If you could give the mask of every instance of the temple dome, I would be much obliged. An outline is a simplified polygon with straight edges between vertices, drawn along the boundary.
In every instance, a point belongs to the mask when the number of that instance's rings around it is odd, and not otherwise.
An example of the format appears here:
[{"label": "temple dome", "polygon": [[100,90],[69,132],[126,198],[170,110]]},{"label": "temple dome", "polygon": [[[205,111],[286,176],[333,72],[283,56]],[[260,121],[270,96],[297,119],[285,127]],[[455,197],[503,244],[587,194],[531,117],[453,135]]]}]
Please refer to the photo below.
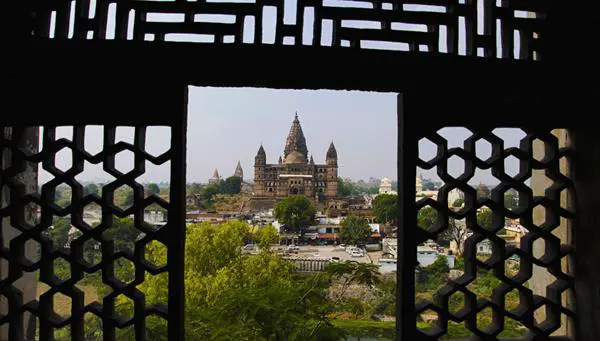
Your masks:
[{"label": "temple dome", "polygon": [[286,164],[294,164],[307,163],[307,160],[305,156],[301,153],[297,151],[293,151],[287,155],[284,162]]}]

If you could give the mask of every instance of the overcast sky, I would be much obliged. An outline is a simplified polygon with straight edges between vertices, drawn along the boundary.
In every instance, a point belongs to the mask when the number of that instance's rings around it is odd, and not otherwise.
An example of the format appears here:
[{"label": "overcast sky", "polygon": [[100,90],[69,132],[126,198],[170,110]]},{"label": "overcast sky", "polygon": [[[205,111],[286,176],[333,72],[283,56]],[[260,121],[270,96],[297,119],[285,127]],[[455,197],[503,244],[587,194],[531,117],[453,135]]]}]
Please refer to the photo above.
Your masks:
[{"label": "overcast sky", "polygon": [[241,162],[247,179],[252,177],[254,158],[261,143],[265,148],[268,163],[276,163],[283,150],[294,116],[297,111],[305,135],[309,152],[317,163],[324,163],[329,144],[333,141],[338,152],[340,176],[366,180],[370,177],[385,177],[396,178],[397,141],[396,128],[396,95],[360,92],[320,91],[298,91],[240,88],[190,88],[188,139],[188,180],[205,182],[212,174],[214,168],[218,168],[221,176],[232,176],[237,160]]},{"label": "overcast sky", "polygon": [[[238,160],[242,165],[246,179],[252,179],[254,157],[262,142],[265,149],[268,163],[276,163],[283,150],[294,116],[297,111],[305,135],[309,152],[317,163],[323,163],[329,145],[332,140],[338,152],[339,164],[339,175],[357,180],[362,179],[388,177],[396,180],[397,137],[396,94],[384,93],[337,91],[307,91],[240,88],[207,88],[189,87],[189,100],[187,152],[187,182],[207,182],[216,167],[222,177],[232,176]],[[163,153],[171,141],[168,128],[151,127],[147,133],[147,151],[155,155]],[[142,182],[160,182],[169,180],[169,164],[157,166],[147,162],[145,175],[137,179]],[[114,179],[102,170],[101,166],[86,163],[82,174],[78,176],[77,180],[105,182]],[[102,127],[87,127],[86,132],[85,148],[93,154],[102,148]],[[462,146],[469,133],[465,128],[444,128],[439,133],[447,139],[450,147]],[[516,146],[525,133],[517,129],[499,129],[494,132],[504,139],[507,147]],[[117,156],[116,167],[124,172],[130,170],[133,164],[133,155],[123,151]],[[118,127],[116,141],[133,142],[133,127]],[[70,168],[71,158],[68,149],[63,149],[57,156],[56,164],[62,169]],[[488,171],[478,170],[472,182],[491,184],[497,183]],[[419,145],[422,159],[432,158],[436,150],[433,145],[424,142]],[[457,174],[463,171],[464,165],[459,158],[449,159],[450,174]],[[477,144],[477,154],[485,159],[491,151],[489,145]],[[72,136],[72,128],[58,128],[56,138]],[[506,165],[509,171],[515,173],[518,163],[508,161]],[[43,183],[51,177],[41,169],[40,176]],[[427,177],[435,176],[434,171],[420,171]]]}]

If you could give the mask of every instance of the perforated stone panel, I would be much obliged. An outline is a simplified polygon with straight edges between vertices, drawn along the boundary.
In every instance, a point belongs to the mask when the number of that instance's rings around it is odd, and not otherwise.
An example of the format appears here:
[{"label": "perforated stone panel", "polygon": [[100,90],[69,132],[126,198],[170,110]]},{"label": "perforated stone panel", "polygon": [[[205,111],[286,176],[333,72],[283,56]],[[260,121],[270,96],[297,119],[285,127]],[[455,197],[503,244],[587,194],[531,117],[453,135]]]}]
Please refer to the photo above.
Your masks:
[{"label": "perforated stone panel", "polygon": [[529,60],[540,59],[540,42],[543,36],[543,22],[549,9],[546,1],[468,0],[439,1],[425,0],[406,1],[304,0],[235,1],[231,0],[171,1],[151,1],[78,0],[70,1],[38,2],[34,15],[34,36],[58,39],[144,41],[161,42],[165,41],[219,44],[255,44],[374,49],[496,58]]},{"label": "perforated stone panel", "polygon": [[[0,319],[1,328],[8,328],[10,340],[32,339],[35,328],[25,331],[22,326],[28,321],[26,311],[37,317],[40,340],[52,340],[55,331],[68,327],[71,340],[85,340],[85,316],[91,313],[99,318],[104,340],[118,340],[117,329],[130,328],[136,340],[146,340],[146,320],[154,315],[167,321],[169,325],[180,322],[182,302],[176,302],[170,312],[166,302],[147,302],[145,295],[138,287],[150,275],[177,276],[182,268],[183,258],[171,258],[173,247],[180,249],[184,238],[184,228],[178,219],[169,220],[163,227],[150,224],[144,218],[144,211],[150,206],[159,207],[167,214],[177,212],[184,200],[170,200],[177,196],[172,193],[168,201],[155,194],[146,195],[141,180],[149,166],[167,165],[168,173],[181,175],[184,159],[176,156],[183,146],[175,143],[154,156],[147,148],[147,126],[132,127],[128,142],[116,140],[117,126],[103,125],[103,134],[94,136],[101,141],[101,147],[93,151],[86,147],[87,126],[72,126],[69,135],[57,139],[57,130],[65,127],[44,126],[39,148],[27,145],[25,130],[37,128],[2,128],[0,157],[2,165],[0,186],[3,194],[0,216],[3,220],[3,236],[6,237],[4,221],[16,230],[8,246],[3,242],[1,253],[3,264],[8,266],[8,274],[0,279],[1,292],[8,303],[8,313]],[[101,188],[101,195],[84,192],[81,176],[90,167],[99,167],[110,180]],[[67,217],[75,232],[67,244],[57,245],[48,234],[56,217]],[[115,224],[118,218],[132,217],[136,238],[117,240],[108,236],[108,231],[118,228]],[[91,301],[81,282],[84,277],[99,273],[106,293],[99,293],[96,301]],[[148,243],[163,243],[170,254],[166,263],[155,264],[145,256]],[[115,191],[124,186],[131,188],[134,194],[128,208],[115,204]],[[39,298],[22,294],[22,286],[18,284],[26,275],[29,283],[37,283]],[[70,186],[70,200],[57,203],[56,190],[59,185]],[[170,296],[183,291],[183,283],[169,281],[164,291]],[[22,179],[25,172],[37,172],[39,166],[41,185],[38,191],[35,182]],[[70,302],[70,315],[56,313],[56,301]],[[125,279],[115,270],[117,262],[130,265],[129,278]],[[90,224],[88,207],[98,206],[98,224]],[[124,169],[119,159],[123,153],[129,154],[130,168]],[[56,271],[57,262],[62,262],[68,273],[59,275]],[[165,339],[177,339],[176,327],[167,335],[165,328]],[[129,314],[117,306],[130,301]],[[33,242],[37,245],[37,256],[27,245]]]},{"label": "perforated stone panel", "polygon": [[[575,193],[570,174],[573,152],[566,140],[565,130],[535,129],[509,129],[509,133],[500,129],[463,129],[456,134],[465,133],[464,142],[452,146],[443,134],[444,129],[418,136],[420,150],[417,166],[422,170],[434,170],[443,183],[436,197],[423,197],[416,202],[416,213],[429,206],[438,214],[433,223],[415,228],[416,245],[420,245],[428,240],[435,240],[452,229],[464,230],[464,242],[462,275],[443,284],[431,300],[416,298],[416,313],[422,317],[435,316],[434,321],[418,331],[419,336],[437,339],[449,333],[449,329],[464,328],[477,340],[496,340],[507,336],[507,329],[527,340],[547,340],[554,335],[565,335],[564,324],[575,316],[572,293],[574,286],[569,260],[573,252],[570,235],[575,217],[572,207]],[[513,244],[506,236],[506,219],[514,219],[524,228],[522,238]],[[489,192],[478,183],[485,172],[495,182]],[[449,200],[457,190],[463,193],[464,205],[456,208]],[[476,218],[482,210],[491,210],[491,220],[485,222]],[[507,191],[518,197],[518,205],[513,207],[505,198]],[[507,145],[510,139],[520,141],[512,145]],[[482,293],[481,287],[490,288],[489,292]],[[484,319],[483,315],[491,316],[490,320]],[[436,150],[427,154],[424,150]],[[483,287],[480,281],[487,281]]]}]

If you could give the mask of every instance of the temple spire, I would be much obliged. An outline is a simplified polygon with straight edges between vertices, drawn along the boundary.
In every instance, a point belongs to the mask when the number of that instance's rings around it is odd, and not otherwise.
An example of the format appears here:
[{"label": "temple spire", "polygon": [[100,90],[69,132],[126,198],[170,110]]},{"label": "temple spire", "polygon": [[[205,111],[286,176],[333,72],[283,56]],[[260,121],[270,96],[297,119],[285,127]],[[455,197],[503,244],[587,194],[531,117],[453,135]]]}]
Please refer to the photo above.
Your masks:
[{"label": "temple spire", "polygon": [[234,176],[236,176],[242,179],[243,181],[243,169],[242,169],[240,161],[238,161],[234,174]]},{"label": "temple spire", "polygon": [[300,153],[305,157],[309,156],[304,135],[299,121],[297,112],[296,112],[290,131],[287,137],[284,152],[284,160],[291,152],[296,151]]}]

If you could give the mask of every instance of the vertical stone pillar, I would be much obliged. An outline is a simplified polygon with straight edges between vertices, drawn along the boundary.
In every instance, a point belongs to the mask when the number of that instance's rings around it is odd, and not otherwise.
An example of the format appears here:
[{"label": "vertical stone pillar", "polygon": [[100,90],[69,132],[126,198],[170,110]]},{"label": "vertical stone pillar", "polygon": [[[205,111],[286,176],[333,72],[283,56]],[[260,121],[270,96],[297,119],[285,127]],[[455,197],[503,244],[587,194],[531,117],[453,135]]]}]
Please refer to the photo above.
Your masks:
[{"label": "vertical stone pillar", "polygon": [[575,281],[575,293],[577,305],[577,320],[576,332],[577,341],[595,341],[600,340],[600,136],[594,128],[583,130],[570,130],[571,140],[576,151],[577,161],[572,174],[575,182],[576,196],[576,208],[578,219],[574,232],[576,247],[574,267]]},{"label": "vertical stone pillar", "polygon": [[[532,276],[529,282],[530,287],[535,294],[541,296],[547,296],[546,289],[556,279],[545,268],[534,266]],[[532,191],[534,196],[545,196],[545,189],[550,187],[554,182],[546,176],[544,170],[533,170],[531,184]],[[573,229],[572,222],[565,219],[561,219],[560,224],[552,233],[561,240],[561,244],[572,244]],[[573,333],[571,322],[563,315],[561,318],[561,327],[552,335],[561,336],[567,336]],[[557,129],[553,133],[558,139],[558,144],[559,148],[565,147],[570,143],[568,134],[566,129]],[[540,141],[536,140],[533,144],[533,154],[534,158],[539,160],[544,158],[545,152],[545,145]],[[536,258],[540,258],[544,255],[545,249],[545,245],[543,240],[539,239],[533,243],[533,254]],[[533,222],[538,226],[542,224],[546,218],[544,209],[540,208],[533,211]],[[570,174],[569,163],[562,159],[559,166],[562,174]],[[539,321],[545,320],[545,309],[539,309],[535,311],[535,318]],[[570,199],[570,192],[566,195],[561,197],[561,206],[568,207]],[[571,265],[566,256],[562,261],[564,269],[572,274]],[[563,298],[562,304],[568,307],[573,305],[570,299]]]},{"label": "vertical stone pillar", "polygon": [[[12,284],[22,292],[23,305],[29,302],[36,298],[37,284],[37,279],[34,273],[23,273],[22,277]],[[38,173],[37,164],[27,163],[24,172],[18,174],[15,180],[25,185],[25,194],[36,193],[38,189]],[[36,127],[24,129],[23,137],[19,143],[19,147],[26,150],[31,153],[37,153],[38,149],[39,129]],[[9,219],[6,218],[1,220],[1,239],[4,247],[8,248],[11,240],[20,234],[20,231],[12,226]],[[25,312],[23,318],[23,332],[26,339],[32,336],[29,326],[34,320],[29,312]],[[27,207],[23,208],[15,207],[15,209],[25,209],[25,219],[30,225],[34,225],[36,220],[36,213],[32,207]],[[25,255],[28,259],[32,260],[36,258],[36,244],[30,240],[25,246]],[[7,186],[2,186],[3,188],[0,198],[0,203],[3,208],[10,203],[10,191]],[[9,265],[7,261],[3,259],[0,262],[0,279],[5,279],[8,274],[9,269]],[[10,152],[4,151],[1,163],[1,169],[5,169],[11,165],[11,157]],[[0,296],[0,314],[4,315],[8,313],[8,303],[6,297]],[[0,326],[0,341],[9,341],[8,328],[8,324]],[[3,128],[2,134],[8,138],[12,137],[12,128]],[[4,148],[1,144],[0,148]]]}]

